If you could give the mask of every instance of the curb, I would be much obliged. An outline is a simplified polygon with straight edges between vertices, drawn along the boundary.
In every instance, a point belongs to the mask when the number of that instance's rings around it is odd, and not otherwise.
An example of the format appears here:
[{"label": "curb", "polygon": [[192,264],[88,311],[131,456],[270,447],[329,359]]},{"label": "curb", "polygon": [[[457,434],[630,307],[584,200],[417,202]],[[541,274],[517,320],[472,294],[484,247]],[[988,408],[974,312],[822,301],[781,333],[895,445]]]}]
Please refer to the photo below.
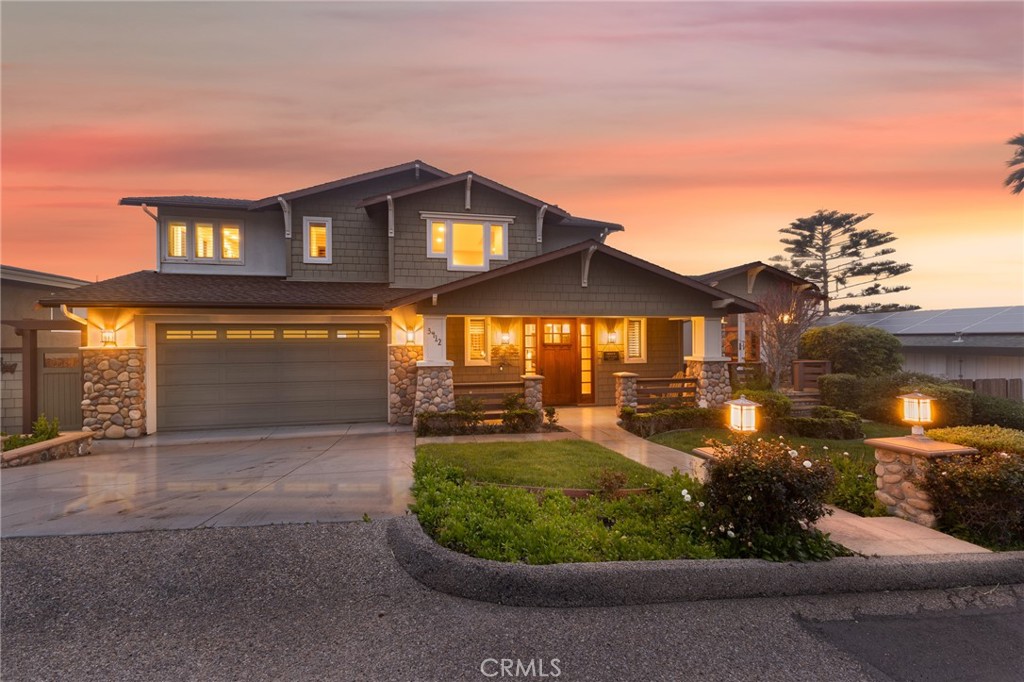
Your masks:
[{"label": "curb", "polygon": [[437,545],[423,530],[414,514],[388,521],[387,542],[400,565],[412,577],[433,590],[473,600],[515,606],[550,607],[601,607],[721,599],[795,596],[949,588],[1024,583],[1024,552],[868,558],[844,557],[825,562],[777,563],[756,559],[681,560],[583,563],[536,566],[504,563],[466,556]]}]

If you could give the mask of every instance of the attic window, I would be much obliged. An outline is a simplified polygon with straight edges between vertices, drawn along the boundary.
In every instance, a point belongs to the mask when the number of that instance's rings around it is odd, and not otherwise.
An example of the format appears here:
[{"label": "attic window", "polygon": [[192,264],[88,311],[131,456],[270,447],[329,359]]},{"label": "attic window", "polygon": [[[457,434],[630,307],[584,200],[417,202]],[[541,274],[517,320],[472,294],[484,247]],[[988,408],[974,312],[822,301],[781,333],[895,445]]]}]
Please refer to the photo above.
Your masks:
[{"label": "attic window", "polygon": [[332,262],[332,219],[328,217],[303,217],[303,224],[304,249],[303,258],[303,263],[324,263],[328,264]]},{"label": "attic window", "polygon": [[514,221],[514,216],[498,216],[455,214],[443,214],[420,212],[427,224],[427,257],[432,258],[446,258],[450,271],[485,271],[489,269],[491,260],[508,260],[508,227]]},{"label": "attic window", "polygon": [[162,259],[166,261],[205,263],[221,263],[242,264],[243,260],[242,246],[243,236],[243,224],[239,221],[171,219],[163,223],[163,227],[165,238]]}]

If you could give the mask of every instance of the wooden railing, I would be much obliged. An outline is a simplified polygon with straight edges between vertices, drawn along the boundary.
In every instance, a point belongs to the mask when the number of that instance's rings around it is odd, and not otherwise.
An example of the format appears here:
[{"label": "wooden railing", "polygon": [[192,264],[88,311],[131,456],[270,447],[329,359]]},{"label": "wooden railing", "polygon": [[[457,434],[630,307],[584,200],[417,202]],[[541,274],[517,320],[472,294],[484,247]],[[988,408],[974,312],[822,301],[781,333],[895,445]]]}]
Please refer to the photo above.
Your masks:
[{"label": "wooden railing", "polygon": [[662,409],[680,407],[695,407],[697,403],[697,386],[698,382],[697,378],[667,377],[663,378],[637,378],[637,413],[643,413]]},{"label": "wooden railing", "polygon": [[524,382],[492,382],[460,383],[454,384],[454,396],[458,407],[459,398],[469,397],[480,402],[484,412],[484,419],[499,419],[504,410],[503,405],[506,398],[510,395],[524,392],[525,388]]},{"label": "wooden railing", "polygon": [[797,360],[792,363],[793,383],[793,389],[797,391],[818,391],[818,378],[823,375],[831,372],[831,365],[829,361],[806,360]]},{"label": "wooden railing", "polygon": [[763,381],[765,374],[764,364],[760,362],[730,362],[728,365],[729,376],[731,385],[734,389],[747,387],[752,383],[757,383]]}]

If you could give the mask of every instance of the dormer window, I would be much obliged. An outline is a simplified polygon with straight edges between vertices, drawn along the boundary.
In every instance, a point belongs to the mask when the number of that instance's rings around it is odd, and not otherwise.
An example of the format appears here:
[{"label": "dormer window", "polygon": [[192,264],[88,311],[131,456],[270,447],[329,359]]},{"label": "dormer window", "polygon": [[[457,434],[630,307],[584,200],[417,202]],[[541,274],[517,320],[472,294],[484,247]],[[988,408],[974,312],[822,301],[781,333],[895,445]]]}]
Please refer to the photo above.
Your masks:
[{"label": "dormer window", "polygon": [[491,260],[508,260],[508,227],[514,220],[514,216],[501,216],[433,213],[421,212],[421,216],[427,223],[427,256],[431,258],[446,258],[450,271],[485,271],[489,269]]},{"label": "dormer window", "polygon": [[233,220],[210,220],[170,219],[165,222],[165,235],[163,260],[170,262],[223,263],[242,264],[242,222]]},{"label": "dormer window", "polygon": [[326,217],[303,217],[303,238],[304,242],[303,263],[317,263],[330,264],[332,260],[332,218]]}]

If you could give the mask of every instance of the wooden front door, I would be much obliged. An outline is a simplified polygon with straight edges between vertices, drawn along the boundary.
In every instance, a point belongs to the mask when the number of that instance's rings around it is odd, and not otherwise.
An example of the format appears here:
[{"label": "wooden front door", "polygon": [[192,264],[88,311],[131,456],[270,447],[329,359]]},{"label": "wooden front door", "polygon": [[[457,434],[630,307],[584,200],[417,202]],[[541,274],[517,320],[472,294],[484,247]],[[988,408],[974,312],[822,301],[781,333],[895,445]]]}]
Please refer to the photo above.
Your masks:
[{"label": "wooden front door", "polygon": [[546,318],[540,321],[538,373],[544,376],[543,391],[543,401],[545,405],[566,405],[578,403],[578,360],[576,319]]}]

